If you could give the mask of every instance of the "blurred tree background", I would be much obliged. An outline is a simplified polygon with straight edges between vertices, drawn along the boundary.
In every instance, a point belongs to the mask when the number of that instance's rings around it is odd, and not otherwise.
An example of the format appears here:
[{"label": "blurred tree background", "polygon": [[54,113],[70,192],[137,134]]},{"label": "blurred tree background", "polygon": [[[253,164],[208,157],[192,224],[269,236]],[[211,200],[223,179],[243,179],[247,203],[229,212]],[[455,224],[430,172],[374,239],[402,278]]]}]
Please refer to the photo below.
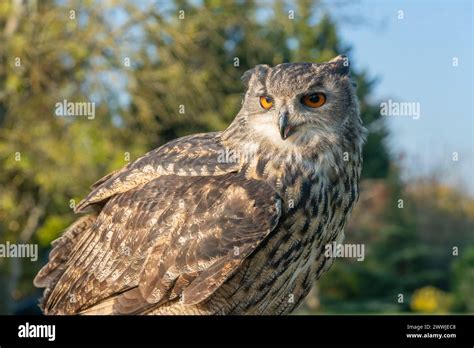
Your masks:
[{"label": "blurred tree background", "polygon": [[[239,76],[256,64],[276,64],[292,61],[326,61],[339,54],[351,55],[351,49],[342,42],[328,6],[319,1],[226,1],[222,0],[134,2],[130,1],[34,1],[5,0],[0,3],[0,164],[0,243],[38,243],[41,257],[34,263],[28,259],[0,258],[0,313],[34,313],[40,291],[33,287],[32,278],[47,258],[50,243],[75,219],[72,208],[88,191],[88,186],[107,173],[125,165],[147,151],[177,137],[192,133],[223,130],[239,110],[243,89]],[[346,243],[365,243],[366,255],[364,262],[341,258],[310,294],[299,313],[400,312],[474,312],[474,304],[471,295],[474,289],[474,201],[463,193],[441,184],[432,178],[408,183],[401,181],[397,159],[389,153],[385,140],[389,131],[380,117],[378,104],[369,102],[375,83],[366,72],[355,70],[352,75],[357,82],[363,120],[371,132],[364,150],[363,180],[360,200],[346,234]],[[64,101],[95,103],[95,117],[56,117],[54,104]]]}]

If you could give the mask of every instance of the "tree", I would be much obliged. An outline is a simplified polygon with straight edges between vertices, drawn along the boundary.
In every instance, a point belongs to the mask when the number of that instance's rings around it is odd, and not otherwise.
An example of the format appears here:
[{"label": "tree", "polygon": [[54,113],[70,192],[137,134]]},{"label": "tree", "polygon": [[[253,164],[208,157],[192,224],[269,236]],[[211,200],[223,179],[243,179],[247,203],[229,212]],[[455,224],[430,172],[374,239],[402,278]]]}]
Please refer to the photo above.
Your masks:
[{"label": "tree", "polygon": [[[101,10],[90,7],[79,9],[66,2],[57,3],[52,1],[23,3],[17,0],[0,5],[0,26],[2,30],[0,41],[0,138],[0,243],[39,243],[44,256],[44,249],[73,219],[72,206],[87,190],[88,186],[104,173],[125,164],[124,152],[141,153],[144,149],[141,142],[128,137],[127,130],[114,126],[109,111],[114,102],[113,95],[103,94],[102,74],[114,66],[113,56],[108,55],[107,48],[113,44],[112,37],[103,34],[111,32],[107,23],[99,14]],[[33,276],[44,260],[40,259],[36,263],[16,258],[0,259],[0,274],[3,293],[0,302],[0,312],[13,311],[11,298],[20,299],[33,290],[31,282]],[[63,101],[95,103],[95,117],[92,121],[84,117],[57,117],[56,104]]]}]

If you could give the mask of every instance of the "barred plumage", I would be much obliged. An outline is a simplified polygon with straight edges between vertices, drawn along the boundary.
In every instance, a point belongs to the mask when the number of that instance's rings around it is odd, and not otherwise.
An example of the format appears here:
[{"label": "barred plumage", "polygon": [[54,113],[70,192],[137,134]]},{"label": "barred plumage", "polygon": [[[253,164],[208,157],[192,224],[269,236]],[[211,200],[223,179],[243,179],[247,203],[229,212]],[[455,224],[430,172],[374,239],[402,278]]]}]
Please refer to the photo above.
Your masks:
[{"label": "barred plumage", "polygon": [[[324,255],[324,246],[334,241],[341,242],[345,224],[358,195],[358,185],[361,169],[361,150],[365,132],[360,119],[353,85],[348,75],[347,58],[340,56],[327,64],[306,63],[284,64],[274,67],[258,66],[243,75],[247,90],[243,107],[229,128],[223,132],[193,135],[175,140],[149,153],[126,167],[108,175],[93,185],[92,191],[76,208],[77,212],[93,211],[73,225],[54,243],[49,262],[37,275],[34,285],[46,288],[42,304],[45,314],[281,314],[291,312],[304,298],[317,278],[330,267],[333,260]],[[320,107],[304,106],[302,97],[310,95],[314,100],[323,95],[325,104]],[[258,99],[265,95],[271,107],[260,105]]]}]

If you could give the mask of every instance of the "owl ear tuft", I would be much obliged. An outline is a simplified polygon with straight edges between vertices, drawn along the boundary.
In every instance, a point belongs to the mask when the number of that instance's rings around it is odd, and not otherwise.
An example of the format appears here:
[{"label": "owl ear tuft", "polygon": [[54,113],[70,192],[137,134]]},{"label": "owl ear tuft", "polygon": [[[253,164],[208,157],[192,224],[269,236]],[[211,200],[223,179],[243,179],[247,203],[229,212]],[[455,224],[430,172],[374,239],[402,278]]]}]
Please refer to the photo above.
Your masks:
[{"label": "owl ear tuft", "polygon": [[254,77],[259,80],[264,78],[269,70],[270,66],[265,64],[260,64],[251,69],[246,71],[242,76],[241,79],[245,87],[248,88],[252,77]]},{"label": "owl ear tuft", "polygon": [[348,75],[350,71],[350,65],[349,58],[344,55],[340,55],[327,62],[333,67],[333,71],[341,75]]}]

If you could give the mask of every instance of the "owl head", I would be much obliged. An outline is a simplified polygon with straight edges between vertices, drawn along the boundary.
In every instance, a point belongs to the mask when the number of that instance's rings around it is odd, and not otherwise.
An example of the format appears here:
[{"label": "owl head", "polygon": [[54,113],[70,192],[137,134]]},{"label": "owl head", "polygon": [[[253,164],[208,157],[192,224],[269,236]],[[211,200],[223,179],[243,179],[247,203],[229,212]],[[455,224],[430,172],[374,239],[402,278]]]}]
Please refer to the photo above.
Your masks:
[{"label": "owl head", "polygon": [[352,81],[349,74],[350,67],[348,58],[341,55],[326,63],[286,63],[271,67],[267,65],[259,65],[245,73],[242,78],[247,89],[241,110],[237,118],[249,128],[251,134],[257,139],[275,146],[285,148],[302,148],[315,147],[343,141],[349,137],[356,138],[363,133],[355,91],[355,85]]}]

